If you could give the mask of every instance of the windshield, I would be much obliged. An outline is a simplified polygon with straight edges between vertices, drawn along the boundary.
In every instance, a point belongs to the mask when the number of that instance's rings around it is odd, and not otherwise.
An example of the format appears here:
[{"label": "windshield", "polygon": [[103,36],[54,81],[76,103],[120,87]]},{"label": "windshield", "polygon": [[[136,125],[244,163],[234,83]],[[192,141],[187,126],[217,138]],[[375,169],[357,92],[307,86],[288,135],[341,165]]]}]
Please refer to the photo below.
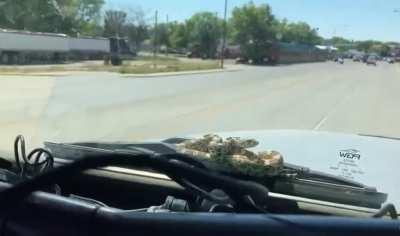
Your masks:
[{"label": "windshield", "polygon": [[202,0],[189,1],[125,0],[33,1],[1,0],[0,5],[0,125],[0,148],[2,155],[9,157],[14,139],[19,133],[24,135],[29,148],[43,145],[44,141],[59,142],[137,142],[161,140],[173,137],[197,137],[210,133],[217,133],[226,138],[232,136],[258,140],[256,150],[263,151],[272,149],[280,153],[286,161],[363,183],[386,193],[390,191],[400,194],[393,186],[384,185],[392,183],[389,168],[399,163],[393,155],[400,152],[400,144],[397,140],[361,136],[357,134],[400,138],[400,112],[398,105],[400,98],[400,32],[397,25],[400,20],[400,4],[396,1],[381,2],[376,0],[354,1],[271,0],[266,1],[230,0],[224,1]]}]

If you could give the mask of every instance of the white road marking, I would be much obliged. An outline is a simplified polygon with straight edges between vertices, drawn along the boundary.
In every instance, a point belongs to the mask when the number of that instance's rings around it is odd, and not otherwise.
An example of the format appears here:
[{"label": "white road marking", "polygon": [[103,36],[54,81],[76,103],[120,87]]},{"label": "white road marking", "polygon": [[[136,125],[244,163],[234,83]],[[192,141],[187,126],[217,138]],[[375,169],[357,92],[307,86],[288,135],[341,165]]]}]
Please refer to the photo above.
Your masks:
[{"label": "white road marking", "polygon": [[319,129],[328,119],[330,115],[329,113],[328,115],[327,115],[320,120],[313,129],[314,130],[319,130]]},{"label": "white road marking", "polygon": [[335,104],[334,108],[329,111],[314,127],[313,130],[319,130],[333,114],[336,113],[339,107],[344,104],[353,96],[354,92],[354,87],[351,93],[350,93],[343,99],[336,104]]}]

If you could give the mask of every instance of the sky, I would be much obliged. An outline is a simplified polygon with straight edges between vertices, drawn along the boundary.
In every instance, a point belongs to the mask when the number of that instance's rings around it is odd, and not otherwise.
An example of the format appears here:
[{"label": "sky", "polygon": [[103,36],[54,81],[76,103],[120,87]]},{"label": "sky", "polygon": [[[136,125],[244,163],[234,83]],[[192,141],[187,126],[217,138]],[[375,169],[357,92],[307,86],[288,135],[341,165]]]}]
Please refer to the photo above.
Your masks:
[{"label": "sky", "polygon": [[[400,0],[252,0],[257,4],[266,3],[271,6],[273,14],[279,19],[287,18],[290,21],[305,21],[314,28],[318,28],[321,36],[328,38],[334,36],[339,36],[354,40],[363,40],[372,39],[386,41],[400,41]],[[116,0],[106,0],[106,9],[116,9],[123,10],[134,9],[140,7],[150,17],[154,15],[156,9],[159,13],[159,21],[166,21],[167,14],[170,21],[183,21],[188,18],[193,14],[200,11],[208,11],[215,12],[221,17],[223,16],[224,4],[224,0]],[[250,1],[248,0],[228,0],[228,13],[235,7],[240,6]],[[398,12],[394,11],[398,8]]]}]

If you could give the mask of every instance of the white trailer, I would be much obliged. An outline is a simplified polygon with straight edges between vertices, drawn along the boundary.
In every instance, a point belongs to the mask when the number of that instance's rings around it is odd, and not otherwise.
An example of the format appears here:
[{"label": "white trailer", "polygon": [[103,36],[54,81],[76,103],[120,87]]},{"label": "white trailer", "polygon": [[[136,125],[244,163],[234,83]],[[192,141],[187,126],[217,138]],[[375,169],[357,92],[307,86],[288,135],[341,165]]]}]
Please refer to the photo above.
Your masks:
[{"label": "white trailer", "polygon": [[63,34],[57,34],[43,33],[24,31],[20,31],[0,29],[0,62],[3,64],[11,64],[16,63],[21,64],[28,63],[32,60],[59,60],[61,57],[69,52],[68,37]]},{"label": "white trailer", "polygon": [[110,52],[110,40],[106,38],[100,38],[82,37],[74,38],[70,37],[68,40],[68,44],[70,52],[69,53],[69,57],[72,59],[102,59],[104,55],[108,55]]},{"label": "white trailer", "polygon": [[111,39],[96,37],[70,37],[64,34],[46,33],[0,29],[0,64],[19,64],[42,63],[48,63],[61,62],[67,59],[77,60],[118,58],[124,55],[131,57],[135,55],[130,50],[125,39],[119,38],[109,38]]},{"label": "white trailer", "polygon": [[68,39],[69,45],[69,50],[74,51],[79,51],[98,52],[110,52],[110,44],[109,39],[105,38],[97,38],[81,37],[79,38],[70,38]]}]

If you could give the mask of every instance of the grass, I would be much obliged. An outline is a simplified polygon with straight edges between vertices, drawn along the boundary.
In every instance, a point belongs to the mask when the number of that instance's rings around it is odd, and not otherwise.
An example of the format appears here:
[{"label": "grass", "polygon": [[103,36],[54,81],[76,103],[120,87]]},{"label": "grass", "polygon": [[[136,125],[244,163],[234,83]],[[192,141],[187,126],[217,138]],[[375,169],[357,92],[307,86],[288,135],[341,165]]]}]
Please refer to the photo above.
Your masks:
[{"label": "grass", "polygon": [[201,70],[205,70],[218,69],[219,67],[218,63],[210,63],[212,62],[204,63],[206,62],[200,63],[194,63],[180,62],[178,63],[157,63],[157,67],[152,63],[148,63],[140,65],[125,65],[120,67],[118,72],[124,74],[144,74],[155,73],[176,72],[188,71]]},{"label": "grass", "polygon": [[180,59],[173,57],[158,56],[154,62],[153,56],[138,56],[135,60],[129,61],[125,61],[122,66],[112,66],[110,65],[82,63],[81,65],[66,64],[60,65],[53,65],[34,67],[36,66],[0,66],[0,73],[15,73],[22,74],[49,73],[60,72],[83,71],[101,71],[114,72],[124,74],[145,74],[158,73],[175,72],[199,70],[219,69],[219,65],[218,62],[214,61],[178,60]]},{"label": "grass", "polygon": [[135,59],[138,61],[154,61],[154,59],[156,59],[156,61],[161,63],[164,62],[178,62],[179,60],[178,58],[174,57],[158,56],[155,58],[153,56],[139,56]]}]

